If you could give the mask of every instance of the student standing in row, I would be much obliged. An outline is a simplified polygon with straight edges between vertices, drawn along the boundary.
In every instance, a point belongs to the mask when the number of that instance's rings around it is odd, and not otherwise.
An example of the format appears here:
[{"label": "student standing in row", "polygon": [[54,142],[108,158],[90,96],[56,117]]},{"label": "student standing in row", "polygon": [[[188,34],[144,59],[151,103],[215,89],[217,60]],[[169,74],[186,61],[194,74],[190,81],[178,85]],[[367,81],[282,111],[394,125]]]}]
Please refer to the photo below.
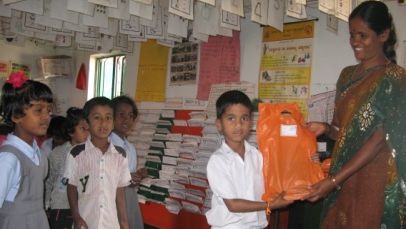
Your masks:
[{"label": "student standing in row", "polygon": [[259,151],[245,140],[249,135],[251,127],[251,115],[253,107],[249,98],[241,91],[234,90],[223,93],[216,102],[216,108],[217,118],[216,123],[217,129],[224,135],[224,140],[221,146],[210,158],[207,167],[207,174],[210,187],[213,192],[211,208],[206,214],[207,219],[209,224],[214,228],[230,229],[235,228],[263,228],[267,226],[266,212],[269,214],[271,210],[287,206],[292,202],[284,199],[282,194],[267,202],[261,201],[261,196],[264,192],[264,185],[262,169],[263,167],[263,161],[262,156]]},{"label": "student standing in row", "polygon": [[126,211],[125,196],[125,188],[129,185],[131,180],[126,153],[123,148],[116,146],[109,142],[109,136],[113,128],[113,108],[110,99],[103,97],[95,97],[85,103],[83,110],[84,116],[88,123],[90,136],[85,143],[75,146],[68,155],[65,173],[64,177],[68,179],[68,185],[67,190],[69,203],[73,217],[75,228],[80,229],[128,229],[128,223]]},{"label": "student standing in row", "polygon": [[63,131],[70,139],[63,144],[54,148],[49,156],[50,171],[46,182],[45,203],[50,209],[48,215],[49,223],[51,229],[68,229],[72,228],[73,221],[67,197],[67,183],[66,179],[63,179],[63,174],[65,169],[66,159],[68,154],[72,148],[72,146],[85,142],[88,136],[88,126],[84,118],[82,108],[70,107],[67,112],[65,125],[58,131]]},{"label": "student standing in row", "polygon": [[131,131],[134,124],[135,120],[138,115],[138,110],[134,101],[127,96],[119,96],[112,99],[112,102],[114,110],[114,128],[111,134],[110,139],[114,145],[122,147],[126,151],[128,160],[129,170],[131,174],[133,184],[127,187],[125,191],[127,213],[130,229],[142,229],[144,228],[142,215],[139,207],[137,191],[136,187],[140,182],[142,178],[146,177],[146,170],[145,168],[137,170],[137,156],[135,148],[127,139],[127,137]]},{"label": "student standing in row", "polygon": [[0,228],[5,229],[45,229],[49,228],[48,221],[45,213],[43,204],[44,186],[44,180],[47,174],[48,166],[47,158],[41,152],[34,138],[45,135],[49,125],[53,99],[52,93],[48,86],[36,81],[29,80],[23,72],[11,73],[10,78],[5,83],[2,89],[2,95],[0,105],[0,113],[6,123],[14,128],[13,133],[8,134],[6,140],[0,148]]}]

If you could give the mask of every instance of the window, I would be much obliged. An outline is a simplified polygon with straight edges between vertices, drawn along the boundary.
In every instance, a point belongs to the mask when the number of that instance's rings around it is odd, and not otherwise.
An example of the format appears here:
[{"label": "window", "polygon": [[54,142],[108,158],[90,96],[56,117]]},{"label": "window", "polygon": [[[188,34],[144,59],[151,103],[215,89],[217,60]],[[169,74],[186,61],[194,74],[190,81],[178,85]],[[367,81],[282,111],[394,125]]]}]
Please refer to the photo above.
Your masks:
[{"label": "window", "polygon": [[93,96],[104,96],[111,99],[122,94],[122,86],[123,78],[125,71],[126,57],[123,55],[114,55],[116,56],[100,57],[96,58],[95,63],[95,78],[94,91]]}]

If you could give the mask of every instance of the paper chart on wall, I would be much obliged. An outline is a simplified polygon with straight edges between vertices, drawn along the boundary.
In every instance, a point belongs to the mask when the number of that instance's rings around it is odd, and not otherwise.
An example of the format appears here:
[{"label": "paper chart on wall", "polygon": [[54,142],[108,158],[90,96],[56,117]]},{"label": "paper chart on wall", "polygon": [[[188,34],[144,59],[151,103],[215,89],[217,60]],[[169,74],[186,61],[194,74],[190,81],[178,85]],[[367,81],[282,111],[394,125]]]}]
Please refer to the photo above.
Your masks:
[{"label": "paper chart on wall", "polygon": [[335,97],[336,91],[328,91],[330,92],[326,92],[314,95],[311,96],[308,101],[308,121],[317,121],[322,122],[331,123],[333,117],[335,102]]},{"label": "paper chart on wall", "polygon": [[226,11],[221,10],[220,22],[220,26],[225,28],[239,31],[240,29],[240,16]]},{"label": "paper chart on wall", "polygon": [[45,33],[47,29],[46,30],[46,26],[36,24],[35,21],[35,14],[29,13],[23,13],[22,29],[28,31],[34,32],[38,32]]},{"label": "paper chart on wall", "polygon": [[63,24],[63,29],[71,30],[73,31],[85,33],[88,31],[89,27],[85,25],[81,24],[75,24],[68,22],[64,21]]},{"label": "paper chart on wall", "polygon": [[44,3],[43,0],[25,0],[20,2],[14,3],[9,5],[10,8],[21,11],[26,12],[32,13],[34,14],[43,15],[43,7]]},{"label": "paper chart on wall", "polygon": [[75,24],[78,24],[79,22],[79,14],[80,13],[68,10],[67,9],[67,0],[51,0],[49,11],[49,13],[50,17]]},{"label": "paper chart on wall", "polygon": [[4,5],[5,5],[18,2],[22,1],[23,0],[4,0],[2,1]]},{"label": "paper chart on wall", "polygon": [[218,26],[219,18],[219,11],[216,7],[206,4],[200,2],[196,2],[195,5],[195,18],[193,21],[193,32],[204,33],[202,34],[211,35],[217,35],[219,24]]},{"label": "paper chart on wall", "polygon": [[11,30],[11,18],[5,17],[0,17],[0,33],[1,37],[7,38],[11,38],[16,36],[15,35]]},{"label": "paper chart on wall", "polygon": [[119,27],[119,32],[123,34],[127,34],[132,35],[138,37],[145,38],[145,35],[144,26],[141,26],[139,22],[139,17],[133,16],[132,17],[131,15],[130,20],[120,20]]},{"label": "paper chart on wall", "polygon": [[117,8],[118,4],[118,0],[88,0],[89,3],[92,3],[105,6],[113,8]]},{"label": "paper chart on wall", "polygon": [[152,0],[133,0],[133,1],[145,4],[151,4],[152,2]]},{"label": "paper chart on wall", "polygon": [[318,5],[319,10],[327,14],[334,14],[335,1],[333,0],[319,0]]},{"label": "paper chart on wall", "polygon": [[199,77],[197,99],[204,100],[208,99],[210,88],[212,84],[228,82],[238,82],[240,79],[240,36],[239,32],[235,31],[233,33],[233,37],[211,36],[207,43],[201,43],[200,50],[200,56]]},{"label": "paper chart on wall", "polygon": [[260,99],[269,99],[272,101],[280,101],[284,102],[289,101],[298,103],[305,117],[307,108],[306,101],[309,95],[310,87],[312,59],[313,59],[313,43],[314,21],[286,24],[285,25],[282,33],[271,27],[264,28],[263,34],[262,55],[261,59],[259,80],[258,86],[259,90],[258,94]]},{"label": "paper chart on wall", "polygon": [[10,17],[12,16],[12,12],[10,7],[3,5],[2,6],[0,2],[0,16],[5,17]]},{"label": "paper chart on wall", "polygon": [[35,23],[41,25],[42,25],[53,28],[60,29],[62,28],[62,25],[63,21],[61,20],[55,19],[50,17],[51,7],[51,0],[44,0],[44,15],[36,15],[35,18]]},{"label": "paper chart on wall", "polygon": [[140,56],[140,60],[138,72],[136,93],[135,97],[137,101],[144,101],[165,102],[165,94],[166,78],[168,58],[169,48],[156,44],[156,42],[152,40],[148,40],[148,41],[141,44]]},{"label": "paper chart on wall", "polygon": [[268,19],[267,24],[275,28],[280,31],[283,31],[283,24],[284,20],[285,8],[284,1],[280,0],[269,0],[268,11],[267,16],[268,14]]},{"label": "paper chart on wall", "polygon": [[218,98],[222,94],[227,91],[232,90],[239,90],[243,92],[252,100],[255,98],[256,94],[256,86],[254,83],[246,82],[235,82],[233,83],[212,84],[210,90],[210,92],[208,98],[208,102],[206,110],[208,114],[209,117],[215,117],[216,110],[216,106],[215,105]]},{"label": "paper chart on wall", "polygon": [[67,3],[66,8],[69,10],[80,13],[88,15],[93,15],[95,5],[91,3],[90,3],[86,0],[67,0]]},{"label": "paper chart on wall", "polygon": [[251,20],[261,24],[264,25],[266,25],[268,20],[268,1],[266,0],[251,0]]},{"label": "paper chart on wall", "polygon": [[307,17],[307,15],[305,5],[297,3],[293,0],[288,0],[287,3],[286,15],[292,17],[299,19],[306,19]]},{"label": "paper chart on wall", "polygon": [[238,15],[242,17],[244,17],[243,4],[243,0],[221,0],[221,9],[228,12]]},{"label": "paper chart on wall", "polygon": [[216,2],[216,0],[197,0],[203,3],[205,3],[215,6]]},{"label": "paper chart on wall", "polygon": [[135,2],[130,0],[129,5],[129,12],[131,15],[135,15],[145,19],[152,20],[153,9],[153,5],[151,1],[151,4],[142,4],[144,3]]},{"label": "paper chart on wall", "polygon": [[165,38],[164,29],[163,10],[162,5],[161,7],[158,3],[154,8],[153,13],[153,21],[155,21],[154,25],[152,26],[146,27],[145,36],[146,38],[153,39],[163,39]]},{"label": "paper chart on wall", "polygon": [[352,1],[350,0],[335,0],[335,16],[340,19],[344,21],[348,22],[348,18],[352,9]]},{"label": "paper chart on wall", "polygon": [[72,45],[72,38],[71,36],[57,35],[56,34],[55,42],[55,46],[60,47],[71,47]]},{"label": "paper chart on wall", "polygon": [[115,18],[108,18],[108,28],[100,28],[99,31],[100,33],[111,36],[115,36],[117,34],[119,26],[119,20]]},{"label": "paper chart on wall", "polygon": [[18,34],[23,36],[32,37],[34,36],[34,32],[25,30],[23,25],[24,19],[24,13],[23,13],[19,11],[13,11],[10,23],[10,31],[13,33]]},{"label": "paper chart on wall", "polygon": [[81,23],[79,23],[85,25],[89,26],[92,26],[104,28],[108,28],[108,21],[107,10],[108,10],[106,6],[99,5],[95,5],[94,10],[93,16],[87,15],[83,15],[85,14],[80,15],[79,19]]},{"label": "paper chart on wall", "polygon": [[118,0],[117,8],[109,8],[108,13],[108,17],[115,18],[119,19],[128,20],[130,19],[129,6],[129,1],[132,1],[130,0],[120,0],[119,2]]},{"label": "paper chart on wall", "polygon": [[169,0],[169,9],[168,9],[170,13],[174,14],[187,19],[192,20],[193,20],[193,0]]},{"label": "paper chart on wall", "polygon": [[186,38],[187,36],[188,24],[188,20],[177,15],[171,14],[169,14],[168,21],[167,31],[169,35],[170,34]]}]

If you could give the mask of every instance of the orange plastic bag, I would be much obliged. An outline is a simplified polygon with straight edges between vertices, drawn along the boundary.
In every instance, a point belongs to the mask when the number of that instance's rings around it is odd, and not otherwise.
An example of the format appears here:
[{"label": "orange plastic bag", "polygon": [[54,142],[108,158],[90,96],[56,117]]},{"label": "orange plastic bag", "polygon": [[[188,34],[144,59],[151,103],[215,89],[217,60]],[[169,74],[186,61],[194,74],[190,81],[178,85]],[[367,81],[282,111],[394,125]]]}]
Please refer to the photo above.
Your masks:
[{"label": "orange plastic bag", "polygon": [[263,172],[264,176],[265,192],[261,198],[266,201],[271,200],[284,190],[285,194],[284,198],[290,200],[297,200],[308,194],[308,186],[314,184],[325,177],[320,164],[311,160],[311,155],[316,153],[317,147],[316,139],[315,135],[304,126],[303,118],[297,105],[293,103],[283,103],[277,104],[261,103],[259,106],[259,117],[257,125],[257,138],[259,149],[263,156],[264,161]]}]

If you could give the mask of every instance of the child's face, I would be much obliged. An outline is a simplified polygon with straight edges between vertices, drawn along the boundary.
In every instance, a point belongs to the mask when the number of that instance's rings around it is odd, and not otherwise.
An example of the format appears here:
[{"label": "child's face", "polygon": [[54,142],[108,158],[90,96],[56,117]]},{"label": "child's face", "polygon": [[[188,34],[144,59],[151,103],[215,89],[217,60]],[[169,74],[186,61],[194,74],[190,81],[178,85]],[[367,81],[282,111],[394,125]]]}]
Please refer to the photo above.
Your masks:
[{"label": "child's face", "polygon": [[110,107],[106,105],[98,105],[93,108],[90,112],[88,117],[89,131],[92,138],[107,139],[113,128],[113,109]]},{"label": "child's face", "polygon": [[75,126],[74,131],[72,134],[70,134],[72,141],[72,145],[75,145],[80,143],[85,142],[89,134],[89,128],[87,122],[83,119],[79,121],[78,125]]},{"label": "child's face", "polygon": [[38,136],[42,136],[46,134],[50,121],[50,116],[52,109],[52,104],[45,101],[32,101],[29,106],[27,106],[24,110],[25,115],[22,117],[17,117],[19,118],[13,117],[12,120],[16,126],[15,131],[16,135],[25,140],[29,141],[34,137]]},{"label": "child's face", "polygon": [[118,135],[123,136],[127,136],[131,130],[132,127],[134,123],[135,119],[132,107],[128,104],[124,103],[120,103],[116,108],[114,120],[114,130]]},{"label": "child's face", "polygon": [[243,143],[245,139],[248,135],[250,131],[251,123],[250,110],[245,106],[241,104],[233,104],[226,108],[224,113],[221,118],[216,120],[216,125],[218,130],[223,134],[225,139],[227,143]]}]

